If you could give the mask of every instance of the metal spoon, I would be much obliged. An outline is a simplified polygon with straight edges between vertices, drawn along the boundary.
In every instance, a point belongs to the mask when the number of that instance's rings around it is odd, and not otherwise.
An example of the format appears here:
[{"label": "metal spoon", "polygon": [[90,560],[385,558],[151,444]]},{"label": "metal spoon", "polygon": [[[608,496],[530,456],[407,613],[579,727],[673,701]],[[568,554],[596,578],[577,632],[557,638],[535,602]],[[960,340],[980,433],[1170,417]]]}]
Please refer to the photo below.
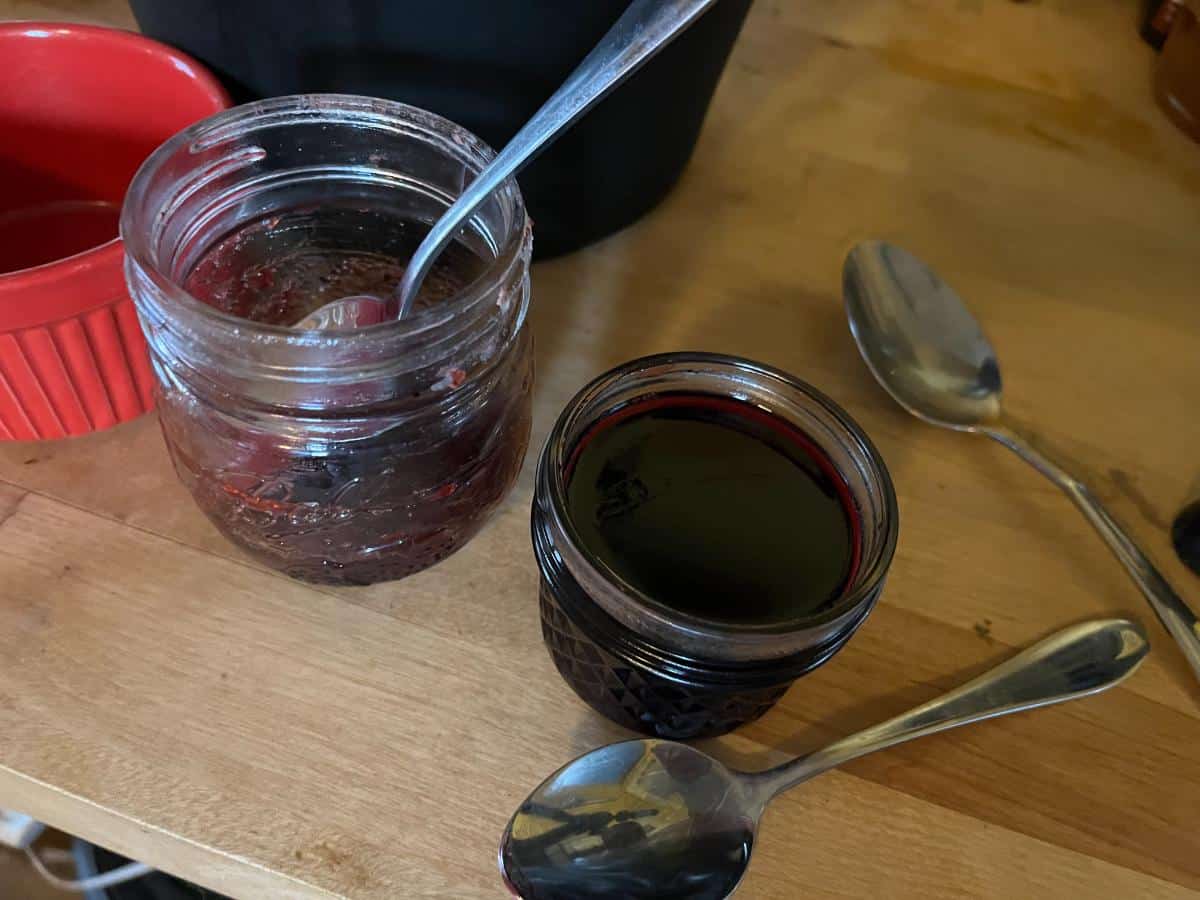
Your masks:
[{"label": "metal spoon", "polygon": [[1126,620],[1108,620],[1082,624],[1060,631],[957,689],[901,715],[777,768],[754,774],[735,771],[693,747],[665,740],[647,739],[616,743],[583,755],[547,779],[519,808],[506,830],[500,848],[500,869],[510,889],[524,900],[629,900],[633,898],[712,900],[729,896],[739,884],[749,863],[759,820],[769,802],[781,793],[843,763],[902,742],[982,720],[1097,693],[1117,684],[1135,670],[1150,648],[1142,628]]},{"label": "metal spoon", "polygon": [[1027,442],[1004,417],[1001,404],[1001,377],[995,352],[961,298],[927,266],[905,250],[879,241],[856,245],[844,262],[843,291],[850,329],[867,364],[878,381],[904,409],[927,422],[953,429],[984,434],[1005,445],[1057,485],[1079,508],[1127,570],[1200,679],[1200,624],[1196,615],[1175,592],[1130,536],[1121,528],[1087,486]]},{"label": "metal spoon", "polygon": [[[590,109],[684,31],[716,0],[635,0],[579,66],[436,222],[412,256],[391,301],[395,319],[406,317],[435,259],[491,193],[523,168]],[[362,304],[363,297],[340,298],[316,310],[296,327],[305,328],[336,327],[336,322],[355,321],[354,313],[338,314],[336,308],[344,304]]]}]

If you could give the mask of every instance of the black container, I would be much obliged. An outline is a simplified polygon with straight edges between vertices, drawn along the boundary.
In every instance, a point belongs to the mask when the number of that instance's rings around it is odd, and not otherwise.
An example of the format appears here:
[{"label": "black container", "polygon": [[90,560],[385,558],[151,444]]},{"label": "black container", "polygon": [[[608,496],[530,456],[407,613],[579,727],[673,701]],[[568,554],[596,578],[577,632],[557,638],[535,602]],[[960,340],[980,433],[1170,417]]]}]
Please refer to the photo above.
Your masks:
[{"label": "black container", "polygon": [[1172,543],[1180,559],[1193,573],[1200,575],[1200,498],[1185,506],[1179,513],[1172,524],[1171,535]]},{"label": "black container", "polygon": [[[318,92],[356,93],[398,100],[442,114],[497,147],[503,146],[554,91],[623,12],[630,0],[444,0],[437,3],[391,0],[131,0],[134,15],[145,34],[180,47],[213,68],[239,102],[273,95]],[[691,154],[713,92],[752,0],[721,0],[689,30],[589,114],[519,177],[535,230],[535,255],[545,257],[567,252],[626,226],[658,203],[675,183]]]},{"label": "black container", "polygon": [[[898,537],[898,513],[891,481],[882,459],[858,426],[836,404],[806,384],[782,372],[747,360],[705,353],[675,353],[632,361],[595,380],[569,403],[550,434],[538,465],[532,519],[534,551],[541,571],[540,609],[544,640],[560,674],[584,701],[614,722],[647,734],[676,739],[720,735],[762,715],[784,694],[795,679],[830,659],[862,624],[879,597]],[[597,421],[628,404],[665,393],[707,394],[746,401],[780,418],[806,434],[841,474],[860,521],[860,565],[833,604],[810,616],[770,625],[730,625],[679,612],[634,589],[583,545],[570,518],[566,498],[567,473],[575,444]]]}]

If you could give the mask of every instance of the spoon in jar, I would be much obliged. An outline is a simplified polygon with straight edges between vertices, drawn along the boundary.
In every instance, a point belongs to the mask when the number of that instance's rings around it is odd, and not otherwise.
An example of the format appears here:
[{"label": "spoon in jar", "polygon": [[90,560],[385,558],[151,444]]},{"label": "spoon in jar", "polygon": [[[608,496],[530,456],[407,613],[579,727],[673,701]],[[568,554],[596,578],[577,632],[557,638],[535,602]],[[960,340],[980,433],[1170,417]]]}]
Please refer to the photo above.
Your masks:
[{"label": "spoon in jar", "polygon": [[402,320],[411,310],[423,282],[439,254],[494,191],[522,169],[589,110],[698,19],[716,0],[635,0],[578,67],[488,165],[483,168],[457,200],[437,220],[408,263],[402,279],[390,300],[363,295],[338,299],[315,310],[296,326],[305,329],[344,328],[393,318]]},{"label": "spoon in jar", "polygon": [[905,741],[986,719],[1094,694],[1116,685],[1135,670],[1150,648],[1142,628],[1133,622],[1116,619],[1086,623],[1062,630],[947,694],[796,760],[759,773],[742,773],[687,745],[658,739],[626,741],[594,750],[569,763],[539,786],[515,813],[503,837],[499,855],[501,872],[512,893],[524,900],[677,900],[718,900],[729,896],[741,881],[749,863],[759,821],[768,803],[780,794],[840,764]]},{"label": "spoon in jar", "polygon": [[846,259],[843,272],[843,293],[850,329],[862,355],[878,382],[910,413],[930,423],[952,429],[985,434],[1009,448],[1064,491],[1102,537],[1133,579],[1200,679],[1200,624],[1195,613],[1186,605],[1124,529],[1120,527],[1088,487],[1033,446],[1006,420],[1001,407],[1001,377],[996,353],[962,300],[934,271],[904,249],[881,242],[865,242],[855,247]]}]

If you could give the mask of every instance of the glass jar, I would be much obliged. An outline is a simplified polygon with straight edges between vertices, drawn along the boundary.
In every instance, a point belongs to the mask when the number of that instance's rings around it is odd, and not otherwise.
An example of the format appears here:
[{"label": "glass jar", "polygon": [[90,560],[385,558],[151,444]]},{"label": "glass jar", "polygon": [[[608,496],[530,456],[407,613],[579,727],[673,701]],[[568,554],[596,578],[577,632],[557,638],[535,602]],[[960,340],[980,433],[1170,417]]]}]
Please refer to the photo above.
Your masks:
[{"label": "glass jar", "polygon": [[[862,624],[879,597],[898,537],[898,509],[887,467],[867,437],[846,412],[806,383],[775,369],[739,358],[703,353],[674,353],[634,360],[595,380],[571,401],[553,428],[539,460],[533,510],[533,542],[541,574],[540,605],[544,640],[561,675],[583,700],[616,723],[652,735],[677,739],[720,735],[763,714],[784,694],[795,679],[830,659]],[[836,469],[858,516],[859,565],[833,601],[813,614],[766,625],[720,622],[684,613],[636,590],[582,542],[567,505],[570,464],[579,441],[598,421],[632,404],[666,394],[703,394],[747,403],[803,432]]]},{"label": "glass jar", "polygon": [[439,117],[395,102],[336,95],[309,95],[266,100],[221,113],[176,135],[147,160],[130,187],[122,217],[129,285],[150,347],[162,430],[177,472],[203,511],[229,539],[265,564],[298,578],[321,583],[366,584],[405,576],[437,562],[467,542],[512,487],[524,457],[530,428],[531,344],[528,328],[530,229],[518,187],[511,180],[481,207],[459,240],[483,260],[482,274],[452,296],[397,321],[357,330],[309,331],[241,319],[201,302],[181,287],[206,252],[245,224],[292,211],[347,204],[431,224],[494,154],[470,133]]}]

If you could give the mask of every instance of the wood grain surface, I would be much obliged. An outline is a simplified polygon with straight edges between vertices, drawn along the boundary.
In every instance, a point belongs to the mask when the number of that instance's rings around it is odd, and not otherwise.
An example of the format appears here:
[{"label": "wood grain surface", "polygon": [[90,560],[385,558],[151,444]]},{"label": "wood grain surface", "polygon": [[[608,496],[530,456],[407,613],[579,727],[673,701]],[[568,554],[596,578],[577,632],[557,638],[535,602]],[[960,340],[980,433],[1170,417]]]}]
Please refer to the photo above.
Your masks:
[{"label": "wood grain surface", "polygon": [[[884,236],[926,257],[967,297],[1000,351],[1011,411],[1080,468],[1192,604],[1200,604],[1200,582],[1172,558],[1165,527],[1200,479],[1200,148],[1172,128],[1150,101],[1151,51],[1137,38],[1134,0],[758,0],[728,68],[692,163],[676,192],[645,221],[589,250],[535,268],[536,448],[569,395],[609,365],[646,353],[691,347],[746,355],[797,373],[845,405],[875,439],[893,471],[902,513],[901,543],[881,606],[837,659],[798,683],[770,715],[710,748],[742,766],[771,764],[923,700],[1060,626],[1094,616],[1129,615],[1146,622],[1155,652],[1124,687],[1074,704],[982,724],[868,757],[790,793],[770,809],[744,891],[747,900],[811,897],[1185,897],[1200,893],[1200,688],[1124,573],[1069,502],[1016,458],[981,438],[938,431],[904,415],[874,384],[851,344],[839,298],[840,260],[857,239]],[[569,757],[623,733],[587,710],[558,678],[540,642],[528,524],[531,464],[496,520],[468,548],[432,570],[398,583],[348,590],[308,588],[250,563],[215,533],[174,478],[152,416],[99,435],[51,444],[0,444],[0,803],[236,897],[489,898],[501,896],[494,851],[507,818],[529,789]],[[0,0],[0,14],[132,22],[124,3]]]}]

